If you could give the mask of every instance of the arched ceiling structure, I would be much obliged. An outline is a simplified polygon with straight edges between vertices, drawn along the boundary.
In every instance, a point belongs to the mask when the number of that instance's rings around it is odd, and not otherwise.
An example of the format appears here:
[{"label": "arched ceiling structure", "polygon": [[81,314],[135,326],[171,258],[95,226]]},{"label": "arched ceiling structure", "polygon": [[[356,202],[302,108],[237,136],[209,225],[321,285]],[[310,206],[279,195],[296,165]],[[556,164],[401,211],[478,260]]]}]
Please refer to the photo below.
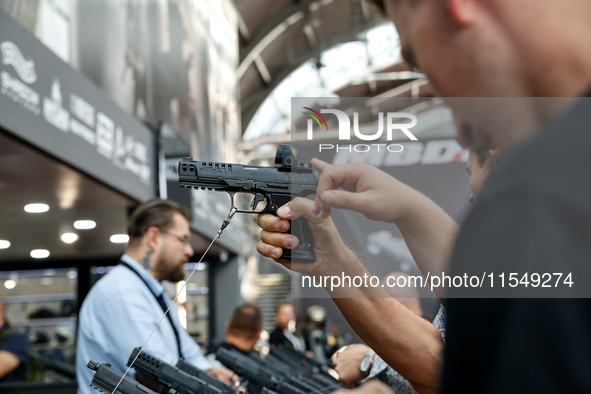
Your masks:
[{"label": "arched ceiling structure", "polygon": [[237,71],[240,82],[242,121],[242,130],[245,140],[252,140],[263,136],[288,132],[289,98],[299,96],[318,97],[335,96],[345,97],[404,96],[428,96],[425,77],[411,69],[401,60],[397,34],[392,24],[373,10],[366,0],[233,0],[239,13],[240,62]]}]

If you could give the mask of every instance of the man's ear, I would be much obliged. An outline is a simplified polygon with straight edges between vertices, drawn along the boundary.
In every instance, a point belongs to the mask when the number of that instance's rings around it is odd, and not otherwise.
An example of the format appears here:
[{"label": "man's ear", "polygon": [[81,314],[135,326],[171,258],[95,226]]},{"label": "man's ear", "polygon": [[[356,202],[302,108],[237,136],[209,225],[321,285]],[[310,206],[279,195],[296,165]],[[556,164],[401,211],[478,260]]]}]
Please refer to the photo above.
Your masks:
[{"label": "man's ear", "polygon": [[260,329],[256,335],[257,342],[259,338],[260,339],[261,334],[263,330],[264,329]]},{"label": "man's ear", "polygon": [[154,252],[158,243],[158,237],[160,234],[160,230],[156,227],[149,227],[144,236],[145,238],[148,249],[152,252]]},{"label": "man's ear", "polygon": [[448,9],[451,17],[458,25],[463,26],[469,25],[475,20],[478,4],[478,0],[444,0],[447,4]]}]

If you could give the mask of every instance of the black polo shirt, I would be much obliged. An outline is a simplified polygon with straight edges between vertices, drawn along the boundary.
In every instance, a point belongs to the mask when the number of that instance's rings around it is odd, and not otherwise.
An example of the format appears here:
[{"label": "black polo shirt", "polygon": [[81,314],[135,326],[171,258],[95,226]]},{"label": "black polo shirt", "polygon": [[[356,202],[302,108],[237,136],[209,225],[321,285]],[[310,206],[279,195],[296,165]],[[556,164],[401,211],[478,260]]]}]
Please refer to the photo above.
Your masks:
[{"label": "black polo shirt", "polygon": [[[578,269],[579,275],[573,280],[591,287],[591,172],[591,109],[588,97],[508,156],[489,180],[459,234],[452,259],[451,274],[461,274],[477,264],[499,273],[520,270],[562,272]],[[587,298],[573,299],[490,298],[482,299],[450,298],[447,302],[448,317],[446,346],[441,391],[447,393],[522,393],[591,392],[591,300]]]},{"label": "black polo shirt", "polygon": [[0,351],[5,351],[11,353],[17,357],[21,362],[17,369],[0,379],[0,383],[4,383],[22,380],[24,380],[26,373],[28,364],[28,360],[26,353],[28,350],[28,339],[26,335],[18,332],[9,333],[9,328],[6,323],[0,330],[0,338],[3,338],[0,344]]}]

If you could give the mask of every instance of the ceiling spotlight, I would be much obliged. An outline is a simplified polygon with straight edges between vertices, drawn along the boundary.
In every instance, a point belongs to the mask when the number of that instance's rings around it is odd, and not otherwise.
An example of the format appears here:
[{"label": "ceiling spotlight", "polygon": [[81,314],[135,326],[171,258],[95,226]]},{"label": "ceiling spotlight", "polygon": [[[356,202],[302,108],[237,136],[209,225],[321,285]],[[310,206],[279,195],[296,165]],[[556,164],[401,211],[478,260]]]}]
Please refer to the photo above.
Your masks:
[{"label": "ceiling spotlight", "polygon": [[46,212],[49,210],[49,206],[46,204],[38,203],[34,203],[36,204],[29,204],[24,207],[24,210],[29,213],[41,213]]},{"label": "ceiling spotlight", "polygon": [[6,249],[10,247],[11,245],[11,243],[9,241],[5,240],[0,240],[0,249]]},{"label": "ceiling spotlight", "polygon": [[10,290],[15,288],[16,286],[16,281],[9,279],[10,280],[6,280],[4,283],[5,288]]},{"label": "ceiling spotlight", "polygon": [[73,233],[64,233],[63,235],[62,233],[61,240],[65,243],[70,244],[78,240],[79,238],[77,234]]},{"label": "ceiling spotlight", "polygon": [[50,253],[48,250],[42,249],[35,249],[37,250],[33,250],[30,252],[30,256],[33,258],[39,258],[37,259],[45,258],[49,257]]},{"label": "ceiling spotlight", "polygon": [[74,228],[81,230],[92,229],[96,227],[96,222],[95,222],[91,220],[79,220],[75,222],[74,223]]},{"label": "ceiling spotlight", "polygon": [[126,234],[115,234],[110,237],[110,242],[115,243],[127,243],[129,240],[129,236]]}]

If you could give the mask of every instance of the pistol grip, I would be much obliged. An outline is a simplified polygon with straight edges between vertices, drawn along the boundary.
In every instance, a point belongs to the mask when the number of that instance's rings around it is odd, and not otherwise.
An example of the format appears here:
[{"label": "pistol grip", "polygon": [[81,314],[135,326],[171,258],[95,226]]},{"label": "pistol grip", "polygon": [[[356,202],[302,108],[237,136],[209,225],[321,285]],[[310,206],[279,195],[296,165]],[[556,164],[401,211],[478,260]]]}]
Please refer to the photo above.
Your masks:
[{"label": "pistol grip", "polygon": [[[312,262],[317,261],[314,252],[314,239],[310,228],[308,222],[305,218],[301,218],[290,221],[290,228],[289,233],[297,238],[298,238],[298,246],[294,249],[284,249],[281,258],[302,262]],[[291,195],[272,194],[271,201],[275,204],[276,208],[272,212],[276,217],[277,215],[276,210],[289,202],[293,199]]]},{"label": "pistol grip", "polygon": [[283,253],[281,258],[289,259],[301,262],[312,262],[316,261],[314,250],[314,240],[307,219],[301,218],[290,221],[290,233],[294,236],[298,238],[298,246],[294,249],[283,249]]}]

